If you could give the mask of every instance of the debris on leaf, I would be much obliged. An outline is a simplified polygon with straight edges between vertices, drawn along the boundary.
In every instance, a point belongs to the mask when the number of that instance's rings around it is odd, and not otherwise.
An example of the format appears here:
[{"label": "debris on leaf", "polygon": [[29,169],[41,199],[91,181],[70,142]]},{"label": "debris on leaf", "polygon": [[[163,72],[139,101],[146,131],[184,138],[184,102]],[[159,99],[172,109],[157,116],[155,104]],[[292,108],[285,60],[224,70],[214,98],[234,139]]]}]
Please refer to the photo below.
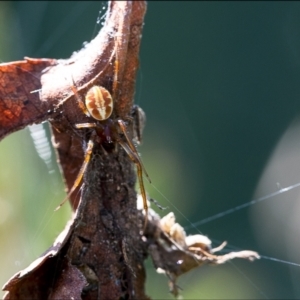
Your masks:
[{"label": "debris on leaf", "polygon": [[256,252],[247,250],[235,252],[230,252],[223,255],[215,255],[215,253],[221,250],[226,246],[226,241],[216,248],[212,248],[211,242],[206,236],[198,234],[187,236],[183,228],[180,224],[176,223],[174,213],[171,212],[160,220],[158,216],[153,214],[151,216],[152,218],[149,222],[153,227],[149,225],[146,233],[148,245],[148,251],[158,272],[160,273],[164,273],[168,276],[171,293],[176,297],[179,295],[178,287],[176,281],[179,276],[191,270],[204,264],[220,265],[235,258],[247,259],[253,261],[260,258],[259,254]]}]

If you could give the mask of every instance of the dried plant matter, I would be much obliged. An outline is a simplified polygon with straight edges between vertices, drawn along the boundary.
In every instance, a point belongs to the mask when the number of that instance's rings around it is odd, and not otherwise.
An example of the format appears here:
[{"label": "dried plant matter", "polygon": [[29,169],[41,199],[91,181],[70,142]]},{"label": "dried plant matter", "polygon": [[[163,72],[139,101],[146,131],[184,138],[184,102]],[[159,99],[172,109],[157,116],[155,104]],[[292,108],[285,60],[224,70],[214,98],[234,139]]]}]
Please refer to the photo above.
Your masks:
[{"label": "dried plant matter", "polygon": [[176,281],[179,276],[195,268],[205,264],[219,265],[235,258],[242,258],[252,261],[260,258],[257,252],[245,250],[247,251],[232,252],[222,255],[216,255],[213,253],[220,251],[226,246],[226,242],[216,248],[211,248],[211,242],[206,236],[198,234],[194,235],[186,236],[185,232],[181,225],[175,222],[175,215],[171,212],[160,220],[156,215],[152,215],[151,227],[147,228],[150,230],[146,234],[148,237],[148,251],[152,258],[154,264],[157,270],[162,273],[164,273],[169,277],[170,290],[172,294],[177,297],[179,293]]}]

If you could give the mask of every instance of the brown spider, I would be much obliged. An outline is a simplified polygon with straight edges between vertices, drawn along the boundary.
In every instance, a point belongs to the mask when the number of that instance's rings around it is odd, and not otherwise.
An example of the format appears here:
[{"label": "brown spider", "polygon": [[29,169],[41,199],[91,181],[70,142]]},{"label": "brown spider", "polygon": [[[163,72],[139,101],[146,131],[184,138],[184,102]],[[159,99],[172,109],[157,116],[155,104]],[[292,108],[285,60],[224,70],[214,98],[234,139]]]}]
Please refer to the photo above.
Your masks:
[{"label": "brown spider", "polygon": [[[114,98],[108,90],[101,86],[95,85],[90,88],[86,94],[84,102],[80,96],[74,82],[71,88],[74,95],[80,108],[84,114],[94,119],[93,122],[76,124],[75,125],[76,129],[94,128],[87,145],[84,156],[84,161],[73,185],[66,197],[56,209],[57,210],[67,201],[70,196],[80,184],[84,174],[90,161],[95,143],[111,144],[116,143],[120,144],[135,164],[137,168],[137,172],[145,213],[145,227],[147,221],[148,209],[146,193],[143,181],[143,171],[150,183],[149,177],[143,165],[135,146],[127,133],[126,122],[121,119],[114,119],[111,117],[114,107]],[[114,65],[114,75],[112,87],[112,94],[114,95],[117,87],[118,63],[117,56]],[[142,111],[139,107],[134,106],[134,114],[137,119],[137,137],[140,141],[140,126],[139,122]],[[69,97],[60,102],[56,107],[60,107]],[[87,85],[91,84],[95,79],[94,77]],[[115,51],[113,51],[111,58],[114,56]]]}]

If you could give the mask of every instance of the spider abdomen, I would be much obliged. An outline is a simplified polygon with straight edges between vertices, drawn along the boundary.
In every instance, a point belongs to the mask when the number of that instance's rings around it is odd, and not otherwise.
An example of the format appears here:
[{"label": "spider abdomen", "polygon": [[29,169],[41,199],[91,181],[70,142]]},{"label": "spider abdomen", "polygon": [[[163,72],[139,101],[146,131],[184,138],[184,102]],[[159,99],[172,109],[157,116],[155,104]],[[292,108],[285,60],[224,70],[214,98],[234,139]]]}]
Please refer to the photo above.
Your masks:
[{"label": "spider abdomen", "polygon": [[94,86],[90,89],[89,89],[86,95],[85,100],[85,104],[88,111],[93,118],[101,121],[104,120],[108,119],[111,115],[113,110],[113,100],[111,95],[109,91],[103,87],[99,86]]}]

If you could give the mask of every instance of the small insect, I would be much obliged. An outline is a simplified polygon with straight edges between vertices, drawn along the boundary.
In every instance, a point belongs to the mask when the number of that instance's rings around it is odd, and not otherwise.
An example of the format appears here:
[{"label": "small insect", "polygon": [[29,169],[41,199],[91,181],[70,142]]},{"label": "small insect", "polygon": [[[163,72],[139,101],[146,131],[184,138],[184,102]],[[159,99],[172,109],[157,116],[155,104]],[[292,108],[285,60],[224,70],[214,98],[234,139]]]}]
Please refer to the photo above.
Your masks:
[{"label": "small insect", "polygon": [[[56,209],[57,210],[67,201],[70,196],[80,184],[91,158],[92,153],[95,143],[99,143],[112,144],[116,143],[120,144],[135,164],[137,168],[137,172],[141,194],[143,199],[143,204],[145,212],[145,227],[147,221],[148,209],[146,193],[143,181],[143,172],[150,182],[150,179],[143,165],[135,146],[127,133],[127,129],[126,122],[121,119],[114,119],[112,115],[114,108],[114,96],[117,86],[117,79],[119,63],[116,56],[114,64],[114,75],[112,87],[112,94],[103,86],[94,85],[87,92],[83,101],[79,94],[74,82],[71,87],[72,91],[76,98],[78,105],[85,115],[93,118],[94,122],[75,124],[76,129],[94,128],[93,129],[84,154],[84,161],[72,187],[64,200]],[[134,114],[137,120],[135,126],[139,127],[139,122],[143,116],[139,114],[143,114],[142,110],[136,106],[134,108]],[[140,141],[140,128],[137,128],[137,137]],[[66,100],[63,100],[57,105],[59,106]],[[112,56],[116,52],[114,50]]]}]

